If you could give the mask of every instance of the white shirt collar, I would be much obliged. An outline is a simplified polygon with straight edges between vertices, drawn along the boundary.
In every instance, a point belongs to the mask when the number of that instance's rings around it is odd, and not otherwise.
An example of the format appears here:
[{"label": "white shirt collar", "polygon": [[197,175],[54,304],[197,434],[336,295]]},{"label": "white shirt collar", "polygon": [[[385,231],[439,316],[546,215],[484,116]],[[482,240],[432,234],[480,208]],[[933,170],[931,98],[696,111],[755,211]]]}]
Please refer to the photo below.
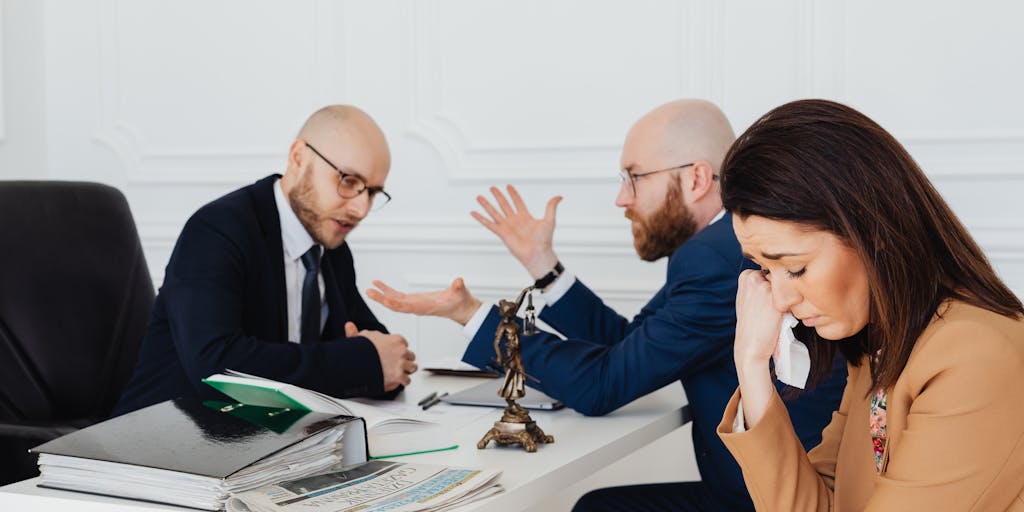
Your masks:
[{"label": "white shirt collar", "polygon": [[293,210],[282,189],[280,178],[273,184],[275,200],[280,221],[284,254],[290,260],[297,260],[314,245],[314,241]]},{"label": "white shirt collar", "polygon": [[708,226],[709,225],[713,224],[724,217],[727,212],[724,208],[709,222]]}]

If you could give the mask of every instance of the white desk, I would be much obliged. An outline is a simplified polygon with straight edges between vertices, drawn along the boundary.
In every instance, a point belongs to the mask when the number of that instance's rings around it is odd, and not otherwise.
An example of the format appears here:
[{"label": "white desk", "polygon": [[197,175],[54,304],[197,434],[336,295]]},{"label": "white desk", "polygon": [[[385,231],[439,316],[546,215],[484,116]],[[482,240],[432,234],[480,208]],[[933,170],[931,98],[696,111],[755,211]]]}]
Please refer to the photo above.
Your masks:
[{"label": "white desk", "polygon": [[[393,460],[475,468],[498,468],[504,471],[500,481],[507,491],[485,501],[468,505],[460,510],[469,511],[516,511],[531,507],[688,422],[690,418],[681,385],[674,383],[603,417],[587,417],[568,409],[557,411],[531,411],[532,417],[546,433],[554,436],[555,444],[539,445],[536,453],[527,453],[519,447],[496,447],[492,442],[485,450],[477,450],[476,443],[500,416],[502,409],[495,409],[456,430],[456,437],[460,445],[456,450],[400,457]],[[38,488],[35,478],[0,488],[0,509],[18,511],[146,512],[162,510],[183,511],[181,508],[92,495]],[[399,399],[412,403],[431,391],[454,391],[479,383],[481,379],[417,374],[412,385]]]}]

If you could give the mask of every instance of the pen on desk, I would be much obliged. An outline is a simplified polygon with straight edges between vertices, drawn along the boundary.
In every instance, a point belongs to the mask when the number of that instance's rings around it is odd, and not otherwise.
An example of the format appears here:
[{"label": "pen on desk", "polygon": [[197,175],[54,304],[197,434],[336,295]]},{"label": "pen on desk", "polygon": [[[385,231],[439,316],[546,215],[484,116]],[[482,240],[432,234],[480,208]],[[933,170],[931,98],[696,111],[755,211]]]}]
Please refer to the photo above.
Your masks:
[{"label": "pen on desk", "polygon": [[445,392],[440,395],[436,396],[422,405],[422,410],[426,410],[441,402],[443,397],[447,396],[449,392]]},{"label": "pen on desk", "polygon": [[419,401],[417,405],[422,407],[423,406],[427,403],[431,401],[437,396],[437,392],[432,392]]}]

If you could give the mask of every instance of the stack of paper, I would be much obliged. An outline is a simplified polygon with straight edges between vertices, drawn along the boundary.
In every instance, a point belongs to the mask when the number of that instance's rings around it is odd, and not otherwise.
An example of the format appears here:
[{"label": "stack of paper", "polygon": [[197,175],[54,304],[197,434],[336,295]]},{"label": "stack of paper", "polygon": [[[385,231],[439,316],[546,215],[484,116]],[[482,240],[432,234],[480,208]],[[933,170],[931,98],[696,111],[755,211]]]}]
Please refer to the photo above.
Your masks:
[{"label": "stack of paper", "polygon": [[291,512],[295,511],[318,512],[414,512],[441,511],[488,497],[504,491],[497,483],[501,471],[486,471],[417,464],[408,464],[380,461],[373,461],[356,467],[340,468],[317,475],[286,481],[235,495],[227,503],[228,512]]},{"label": "stack of paper", "polygon": [[458,447],[452,433],[437,423],[418,418],[398,416],[378,407],[350,400],[339,399],[305,388],[227,369],[225,374],[216,374],[204,379],[206,383],[241,403],[268,407],[298,409],[360,417],[365,420],[367,427],[369,454],[371,458],[391,457],[410,454],[451,449]]},{"label": "stack of paper", "polygon": [[366,461],[365,426],[360,419],[331,414],[275,409],[179,399],[158,404],[80,430],[34,448],[40,455],[41,486],[164,503],[209,510],[221,510],[229,494],[265,486],[271,483],[321,472],[343,460],[354,463]]}]

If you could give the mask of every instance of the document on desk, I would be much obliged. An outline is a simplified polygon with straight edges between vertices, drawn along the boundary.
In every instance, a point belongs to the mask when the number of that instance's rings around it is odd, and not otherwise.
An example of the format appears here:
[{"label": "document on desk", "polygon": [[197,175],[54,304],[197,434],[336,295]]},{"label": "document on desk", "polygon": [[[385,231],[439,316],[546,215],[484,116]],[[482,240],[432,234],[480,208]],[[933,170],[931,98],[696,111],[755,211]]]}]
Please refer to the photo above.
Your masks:
[{"label": "document on desk", "polygon": [[436,405],[425,410],[419,405],[404,402],[361,398],[353,398],[345,401],[366,405],[375,409],[384,411],[396,417],[412,418],[430,422],[441,426],[450,431],[454,431],[472,423],[481,417],[494,414],[493,409],[487,409],[476,407],[467,407],[453,406],[446,403],[441,398]]},{"label": "document on desk", "polygon": [[370,458],[390,457],[458,448],[450,429],[421,417],[397,415],[392,411],[363,402],[335,398],[309,389],[231,370],[224,373],[212,375],[203,381],[241,403],[256,406],[299,409],[361,417],[366,423]]},{"label": "document on desk", "polygon": [[254,406],[234,408],[226,404],[177,399],[150,406],[76,431],[31,449],[39,454],[40,486],[45,487],[156,502],[207,510],[221,510],[229,494],[257,488],[283,480],[321,473],[342,461],[352,464],[366,461],[365,426],[361,419],[327,413],[261,408]]},{"label": "document on desk", "polygon": [[418,464],[409,464],[381,461],[372,461],[364,464],[334,469],[320,474],[282,482],[234,495],[227,502],[227,512],[289,512],[293,511],[318,512],[412,512],[441,511],[494,495],[504,490],[497,482],[501,472],[494,470],[487,471]]}]

